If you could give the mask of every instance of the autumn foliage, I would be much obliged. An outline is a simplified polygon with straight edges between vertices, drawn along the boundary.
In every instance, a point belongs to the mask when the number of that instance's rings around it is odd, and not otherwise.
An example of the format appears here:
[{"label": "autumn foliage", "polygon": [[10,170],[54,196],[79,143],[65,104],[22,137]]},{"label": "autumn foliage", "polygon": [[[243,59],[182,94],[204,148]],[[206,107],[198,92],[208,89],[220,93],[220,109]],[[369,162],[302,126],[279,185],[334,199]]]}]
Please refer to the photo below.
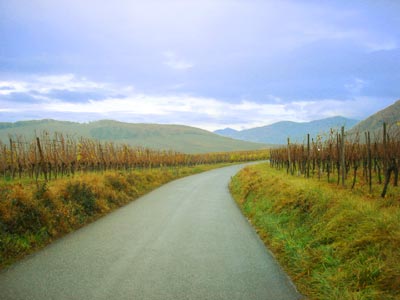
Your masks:
[{"label": "autumn foliage", "polygon": [[9,143],[0,143],[0,175],[7,179],[21,178],[25,176],[36,179],[43,177],[45,181],[64,176],[73,175],[77,172],[116,170],[128,170],[149,168],[186,166],[215,163],[249,161],[254,160],[267,159],[269,152],[265,150],[211,153],[203,154],[186,154],[170,150],[154,150],[143,147],[137,147],[109,142],[102,143],[96,140],[85,138],[76,139],[70,136],[65,136],[60,133],[55,133],[52,137],[48,132],[44,132],[33,140],[27,141],[23,136],[9,137]]}]

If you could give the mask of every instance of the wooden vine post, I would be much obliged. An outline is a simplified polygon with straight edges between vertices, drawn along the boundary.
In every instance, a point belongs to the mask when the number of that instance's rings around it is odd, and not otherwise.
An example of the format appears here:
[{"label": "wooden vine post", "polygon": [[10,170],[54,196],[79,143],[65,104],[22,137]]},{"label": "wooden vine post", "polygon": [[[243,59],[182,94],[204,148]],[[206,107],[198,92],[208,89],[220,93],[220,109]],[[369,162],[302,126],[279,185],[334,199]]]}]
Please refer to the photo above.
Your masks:
[{"label": "wooden vine post", "polygon": [[386,176],[388,166],[387,159],[387,126],[385,122],[383,124],[383,172],[385,175]]},{"label": "wooden vine post", "polygon": [[367,142],[368,160],[368,178],[369,188],[369,192],[372,193],[372,162],[371,145],[370,133],[368,130],[367,135]]},{"label": "wooden vine post", "polygon": [[309,178],[310,168],[310,135],[308,132],[307,137],[307,178]]},{"label": "wooden vine post", "polygon": [[336,145],[336,158],[337,176],[337,185],[341,184],[340,183],[340,177],[341,161],[341,157],[340,153],[341,149],[340,147],[341,139],[339,132],[337,132]]},{"label": "wooden vine post", "polygon": [[288,159],[288,163],[287,172],[288,174],[290,169],[291,163],[290,148],[290,139],[288,136],[287,141],[287,147]]},{"label": "wooden vine post", "polygon": [[342,186],[345,187],[345,178],[346,174],[345,159],[345,130],[343,125],[341,128],[341,152],[340,150],[341,158],[341,172],[342,182]]},{"label": "wooden vine post", "polygon": [[10,167],[11,177],[13,180],[15,175],[14,160],[14,156],[13,141],[11,137],[9,138],[10,148]]},{"label": "wooden vine post", "polygon": [[392,169],[388,164],[388,159],[387,146],[388,142],[387,137],[387,127],[385,121],[383,124],[383,159],[384,171],[385,179],[384,186],[383,190],[381,194],[381,197],[384,198],[387,192],[387,189],[390,182],[391,172],[392,174]]},{"label": "wooden vine post", "polygon": [[39,152],[40,158],[40,163],[42,170],[43,173],[45,178],[45,181],[48,181],[47,174],[47,169],[46,164],[44,160],[44,156],[42,151],[42,147],[41,146],[39,137],[36,137],[37,144]]}]

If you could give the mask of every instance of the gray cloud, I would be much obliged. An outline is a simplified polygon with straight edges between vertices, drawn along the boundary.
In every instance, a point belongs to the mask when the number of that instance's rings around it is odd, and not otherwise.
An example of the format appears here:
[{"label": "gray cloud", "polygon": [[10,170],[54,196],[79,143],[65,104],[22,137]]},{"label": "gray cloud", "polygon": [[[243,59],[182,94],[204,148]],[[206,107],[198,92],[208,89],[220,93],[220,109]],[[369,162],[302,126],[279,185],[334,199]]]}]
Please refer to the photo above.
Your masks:
[{"label": "gray cloud", "polygon": [[[68,75],[35,78],[31,81],[14,81],[14,85],[22,90],[26,87],[35,87],[35,92],[29,91],[17,93],[10,93],[0,96],[0,112],[5,120],[12,121],[16,115],[23,116],[23,119],[32,118],[58,118],[62,120],[85,121],[100,119],[113,119],[130,122],[140,122],[184,124],[211,130],[228,127],[239,129],[261,126],[282,120],[301,121],[306,121],[339,115],[360,119],[390,104],[391,99],[379,99],[367,97],[355,97],[347,100],[335,99],[299,100],[289,101],[273,95],[267,95],[268,102],[259,102],[249,99],[243,99],[234,103],[221,99],[210,97],[204,97],[178,93],[163,95],[140,93],[128,86],[115,85],[103,82],[96,82]],[[16,94],[23,99],[31,97],[35,101],[11,101]],[[91,94],[95,86],[97,98],[86,99],[87,95]],[[83,96],[86,101],[77,101],[76,95]],[[113,95],[114,91],[119,91],[120,95]],[[53,87],[49,90],[49,81]],[[87,89],[83,88],[87,84]]]},{"label": "gray cloud", "polygon": [[0,100],[4,100],[9,102],[12,103],[37,103],[41,101],[41,100],[36,97],[35,97],[34,93],[24,92],[13,92],[6,95],[0,95]]},{"label": "gray cloud", "polygon": [[94,92],[92,91],[74,91],[55,89],[46,94],[46,97],[63,101],[70,102],[87,102],[90,100],[100,100],[105,99],[110,96],[111,95],[109,95],[103,91]]}]

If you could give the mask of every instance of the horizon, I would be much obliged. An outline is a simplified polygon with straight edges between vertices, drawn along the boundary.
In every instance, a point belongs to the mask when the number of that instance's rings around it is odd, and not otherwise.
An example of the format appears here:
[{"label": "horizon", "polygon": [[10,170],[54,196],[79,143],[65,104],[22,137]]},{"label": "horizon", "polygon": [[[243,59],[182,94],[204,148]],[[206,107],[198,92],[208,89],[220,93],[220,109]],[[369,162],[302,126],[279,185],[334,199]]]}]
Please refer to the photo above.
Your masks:
[{"label": "horizon", "polygon": [[240,130],[270,125],[279,121],[307,122],[338,116],[362,120],[396,102],[400,97],[400,21],[396,13],[400,10],[400,2],[388,0],[379,1],[313,1],[276,0],[248,2],[243,0],[165,1],[150,0],[145,2],[122,0],[116,5],[105,0],[65,1],[34,0],[27,3],[21,0],[0,1],[0,35],[2,42],[0,49],[0,122],[11,122],[27,120],[51,119],[85,123],[97,120],[112,119],[120,122],[186,125],[211,131],[224,128]]}]

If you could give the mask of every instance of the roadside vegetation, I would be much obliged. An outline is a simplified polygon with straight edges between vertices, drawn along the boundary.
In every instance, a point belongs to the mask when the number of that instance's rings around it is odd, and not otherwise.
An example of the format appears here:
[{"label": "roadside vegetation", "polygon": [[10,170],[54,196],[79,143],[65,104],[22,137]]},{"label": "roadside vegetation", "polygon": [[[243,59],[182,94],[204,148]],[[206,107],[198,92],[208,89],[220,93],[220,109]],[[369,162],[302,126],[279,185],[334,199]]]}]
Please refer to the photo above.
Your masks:
[{"label": "roadside vegetation", "polygon": [[161,185],[178,178],[223,166],[228,164],[209,164],[187,167],[170,167],[124,171],[112,170],[101,172],[80,172],[71,177],[66,177],[46,182],[45,180],[33,181],[27,177],[18,180],[8,181],[0,181],[0,269],[22,257],[48,244],[52,241],[87,224],[112,211],[132,201],[142,195]]},{"label": "roadside vegetation", "polygon": [[310,299],[400,299],[400,187],[391,187],[383,199],[379,185],[373,185],[371,190],[365,188],[366,182],[361,182],[351,190],[315,177],[291,176],[283,169],[277,169],[265,164],[258,165],[246,167],[233,178],[230,187],[232,193],[243,212],[256,229],[262,239],[291,277],[300,291]]},{"label": "roadside vegetation", "polygon": [[265,159],[270,155],[268,150],[221,152],[201,154],[186,154],[173,151],[154,150],[147,148],[130,146],[125,144],[103,143],[97,140],[82,138],[77,139],[57,132],[52,137],[48,132],[43,133],[30,141],[21,136],[9,136],[9,143],[0,143],[0,268],[49,243],[53,240],[84,225],[133,200],[155,188],[177,178],[238,162]]}]

